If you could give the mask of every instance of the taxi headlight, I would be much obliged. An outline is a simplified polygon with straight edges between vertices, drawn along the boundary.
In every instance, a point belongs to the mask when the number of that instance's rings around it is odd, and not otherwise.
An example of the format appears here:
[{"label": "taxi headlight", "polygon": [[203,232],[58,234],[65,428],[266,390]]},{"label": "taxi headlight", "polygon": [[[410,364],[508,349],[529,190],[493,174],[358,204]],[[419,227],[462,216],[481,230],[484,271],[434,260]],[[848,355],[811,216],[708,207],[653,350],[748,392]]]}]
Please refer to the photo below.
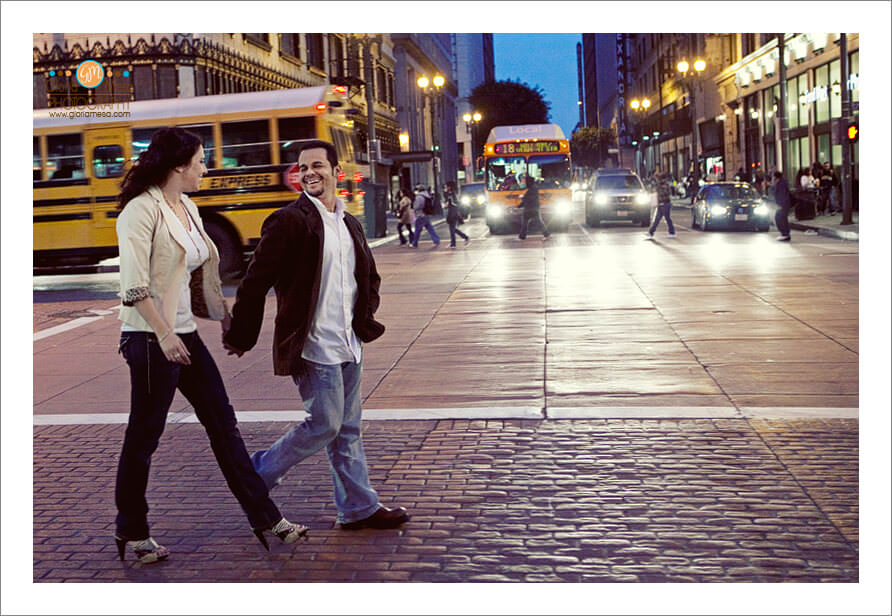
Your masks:
[{"label": "taxi headlight", "polygon": [[762,204],[755,207],[754,210],[754,214],[761,216],[765,216],[769,214],[769,209],[767,205]]},{"label": "taxi headlight", "polygon": [[565,201],[560,201],[555,204],[554,211],[556,215],[561,217],[565,217],[569,216],[572,212],[572,206],[569,202]]},{"label": "taxi headlight", "polygon": [[499,219],[503,217],[504,213],[504,207],[499,205],[489,205],[486,210],[486,214],[487,218],[494,219]]},{"label": "taxi headlight", "polygon": [[727,209],[723,206],[717,205],[713,205],[710,209],[711,214],[714,216],[720,216],[725,215]]},{"label": "taxi headlight", "polygon": [[635,201],[637,205],[649,205],[651,200],[649,193],[644,192],[640,192],[636,197]]},{"label": "taxi headlight", "polygon": [[470,197],[467,195],[462,195],[460,199],[461,204],[466,206],[470,204]]},{"label": "taxi headlight", "polygon": [[594,203],[599,206],[606,206],[609,200],[606,193],[595,193],[594,199]]}]

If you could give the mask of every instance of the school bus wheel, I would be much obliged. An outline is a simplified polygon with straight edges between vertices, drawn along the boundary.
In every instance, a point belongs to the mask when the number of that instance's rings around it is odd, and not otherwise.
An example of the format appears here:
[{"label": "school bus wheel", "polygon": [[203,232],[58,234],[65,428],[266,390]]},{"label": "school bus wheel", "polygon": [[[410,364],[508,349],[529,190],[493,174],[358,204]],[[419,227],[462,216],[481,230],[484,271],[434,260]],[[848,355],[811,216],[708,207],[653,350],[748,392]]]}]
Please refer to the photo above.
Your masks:
[{"label": "school bus wheel", "polygon": [[220,257],[220,264],[219,268],[221,280],[225,282],[234,282],[241,278],[244,272],[244,264],[243,251],[234,231],[225,221],[212,219],[205,222],[205,230],[217,247]]}]

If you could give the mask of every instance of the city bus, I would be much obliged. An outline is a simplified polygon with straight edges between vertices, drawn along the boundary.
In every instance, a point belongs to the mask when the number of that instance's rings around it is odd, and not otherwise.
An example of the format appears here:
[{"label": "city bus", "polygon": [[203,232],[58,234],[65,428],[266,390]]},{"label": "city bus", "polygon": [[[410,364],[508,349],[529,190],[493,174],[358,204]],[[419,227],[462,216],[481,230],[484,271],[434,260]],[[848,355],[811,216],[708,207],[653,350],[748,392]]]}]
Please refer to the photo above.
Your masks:
[{"label": "city bus", "polygon": [[540,208],[543,219],[550,231],[566,230],[573,218],[570,145],[559,126],[555,124],[529,124],[510,126],[497,126],[491,130],[484,147],[483,157],[486,201],[486,221],[491,233],[516,232],[520,227],[522,210],[518,207],[526,189],[525,175],[529,173],[535,180],[539,188]]},{"label": "city bus", "polygon": [[320,86],[303,88],[122,103],[105,106],[87,105],[71,99],[68,106],[33,111],[33,255],[35,268],[94,264],[117,255],[116,221],[121,180],[128,167],[148,147],[153,133],[162,127],[179,126],[196,134],[202,139],[208,170],[199,191],[190,195],[198,206],[207,231],[220,250],[223,279],[235,279],[242,273],[247,256],[259,240],[261,224],[272,211],[294,200],[297,196],[286,181],[287,170],[296,162],[301,142],[317,137],[335,144],[343,172],[338,179],[340,195],[353,215],[363,215],[363,197],[358,185],[368,173],[368,166],[358,162],[354,136],[353,116],[357,113],[350,104],[346,87]]}]

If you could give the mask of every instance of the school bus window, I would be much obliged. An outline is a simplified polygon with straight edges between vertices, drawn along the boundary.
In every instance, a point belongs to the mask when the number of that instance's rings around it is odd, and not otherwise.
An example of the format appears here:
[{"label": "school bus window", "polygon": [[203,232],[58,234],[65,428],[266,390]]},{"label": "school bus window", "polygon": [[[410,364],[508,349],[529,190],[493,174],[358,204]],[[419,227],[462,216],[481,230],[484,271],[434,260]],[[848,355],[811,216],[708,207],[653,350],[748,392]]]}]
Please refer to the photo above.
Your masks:
[{"label": "school bus window", "polygon": [[63,135],[53,135],[47,137],[47,168],[50,175],[50,180],[65,179],[77,179],[85,177],[84,168],[84,153],[80,134],[67,134]]},{"label": "school bus window", "polygon": [[122,176],[125,159],[123,149],[120,145],[103,145],[94,148],[92,156],[94,177],[99,179],[104,178],[112,178]]},{"label": "school bus window", "polygon": [[282,163],[290,163],[297,162],[301,140],[311,139],[315,138],[315,120],[311,117],[302,117],[298,118],[279,118],[278,124],[280,159]]},{"label": "school bus window", "polygon": [[214,153],[215,151],[215,146],[213,134],[213,126],[209,124],[203,124],[201,125],[181,125],[180,127],[200,137],[205,154],[205,164],[208,169],[215,169],[216,162]]},{"label": "school bus window", "polygon": [[136,161],[141,153],[148,149],[151,142],[152,134],[164,127],[158,126],[156,127],[132,129],[132,153],[131,160]]},{"label": "school bus window", "polygon": [[33,152],[33,181],[42,181],[42,169],[43,169],[38,137],[33,137],[33,143],[34,147]]},{"label": "school bus window", "polygon": [[269,126],[266,120],[235,122],[221,124],[222,140],[223,168],[228,168],[271,164]]},{"label": "school bus window", "polygon": [[339,160],[343,162],[351,162],[355,160],[354,156],[353,137],[342,129],[331,127],[332,140],[336,147]]}]

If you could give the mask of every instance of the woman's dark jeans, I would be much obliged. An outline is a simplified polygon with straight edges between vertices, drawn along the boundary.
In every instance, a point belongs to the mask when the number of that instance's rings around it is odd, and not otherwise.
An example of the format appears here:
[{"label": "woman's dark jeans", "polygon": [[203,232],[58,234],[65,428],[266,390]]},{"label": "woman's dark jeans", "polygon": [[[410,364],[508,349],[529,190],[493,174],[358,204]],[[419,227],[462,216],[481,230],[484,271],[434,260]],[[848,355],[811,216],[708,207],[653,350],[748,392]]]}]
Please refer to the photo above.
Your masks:
[{"label": "woman's dark jeans", "polygon": [[147,520],[148,507],[145,496],[152,453],[157,448],[176,389],[180,390],[193,407],[197,417],[205,428],[219,466],[229,487],[246,513],[252,528],[268,528],[283,517],[269,496],[267,487],[255,470],[238,429],[234,411],[229,402],[221,376],[212,357],[196,332],[180,335],[190,354],[191,365],[174,364],[165,358],[154,334],[142,332],[122,332],[119,349],[130,368],[131,384],[131,409],[117,472],[115,499],[118,510],[116,521],[118,536],[132,540],[144,539],[150,535]]}]

